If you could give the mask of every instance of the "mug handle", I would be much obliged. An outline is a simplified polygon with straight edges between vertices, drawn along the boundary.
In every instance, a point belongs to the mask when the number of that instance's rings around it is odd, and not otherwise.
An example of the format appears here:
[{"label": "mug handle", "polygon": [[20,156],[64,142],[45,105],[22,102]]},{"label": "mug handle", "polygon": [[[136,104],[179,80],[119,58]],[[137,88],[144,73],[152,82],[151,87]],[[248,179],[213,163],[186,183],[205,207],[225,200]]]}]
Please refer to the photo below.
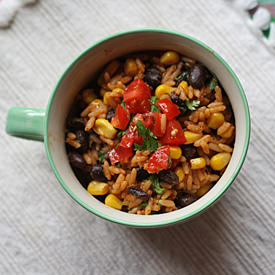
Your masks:
[{"label": "mug handle", "polygon": [[46,113],[46,111],[42,109],[38,109],[18,107],[14,107],[9,109],[7,117],[6,126],[6,131],[9,135],[22,138],[40,141],[44,141],[44,128]]}]

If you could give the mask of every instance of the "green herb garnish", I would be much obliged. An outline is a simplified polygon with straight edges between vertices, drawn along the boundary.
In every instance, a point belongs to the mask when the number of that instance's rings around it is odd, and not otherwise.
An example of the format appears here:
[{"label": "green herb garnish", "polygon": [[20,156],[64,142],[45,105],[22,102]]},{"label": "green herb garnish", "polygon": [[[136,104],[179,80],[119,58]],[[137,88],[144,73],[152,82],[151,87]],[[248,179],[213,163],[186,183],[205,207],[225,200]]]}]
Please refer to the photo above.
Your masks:
[{"label": "green herb garnish", "polygon": [[105,156],[102,152],[98,152],[98,154],[99,162],[102,163],[106,160],[106,154]]},{"label": "green herb garnish", "polygon": [[143,143],[140,145],[136,143],[134,143],[134,149],[137,150],[149,150],[150,152],[154,152],[158,147],[157,137],[152,133],[150,129],[144,127],[143,123],[140,121],[138,121],[136,125],[138,134],[138,136],[142,136]]},{"label": "green herb garnish", "polygon": [[157,174],[154,174],[152,175],[147,179],[151,180],[152,183],[151,186],[154,192],[155,191],[157,194],[161,194],[166,190],[160,186],[159,181]]},{"label": "green herb garnish", "polygon": [[209,87],[210,90],[214,90],[215,88],[218,84],[218,82],[217,78],[215,74],[213,74],[213,76],[210,82]]},{"label": "green herb garnish", "polygon": [[197,106],[198,108],[200,104],[200,102],[201,101],[195,100],[186,99],[185,102],[186,107],[190,110],[192,111],[196,110]]},{"label": "green herb garnish", "polygon": [[183,114],[188,110],[184,107],[182,106],[179,106],[179,111],[180,109],[182,115]]},{"label": "green herb garnish", "polygon": [[126,110],[125,103],[123,100],[121,104],[120,104],[124,109],[125,110]]},{"label": "green herb garnish", "polygon": [[145,207],[148,205],[148,202],[144,202],[142,203],[138,206]]},{"label": "green herb garnish", "polygon": [[156,96],[152,96],[150,99],[151,103],[151,106],[150,111],[153,112],[161,112],[159,108],[155,105],[157,100],[157,97]]},{"label": "green herb garnish", "polygon": [[189,76],[189,72],[187,71],[183,71],[182,74],[181,74],[175,78],[175,81],[183,80],[181,81],[185,80],[183,81],[188,81]]}]

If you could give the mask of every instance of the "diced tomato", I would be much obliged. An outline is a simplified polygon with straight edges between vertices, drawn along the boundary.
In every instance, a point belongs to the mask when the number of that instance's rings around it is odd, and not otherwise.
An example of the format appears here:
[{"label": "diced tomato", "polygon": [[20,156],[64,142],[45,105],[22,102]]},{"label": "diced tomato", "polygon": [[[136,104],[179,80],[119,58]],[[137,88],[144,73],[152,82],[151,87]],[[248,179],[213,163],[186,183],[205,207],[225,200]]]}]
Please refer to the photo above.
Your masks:
[{"label": "diced tomato", "polygon": [[149,86],[141,79],[137,79],[127,86],[124,92],[124,99],[126,107],[129,111],[131,113],[144,113],[149,111],[150,109],[150,100],[151,94]]},{"label": "diced tomato", "polygon": [[167,121],[166,130],[165,134],[164,135],[160,140],[161,144],[178,145],[183,144],[186,142],[186,138],[185,137],[184,132],[180,124],[177,120],[174,119],[172,120]]},{"label": "diced tomato", "polygon": [[123,107],[119,104],[116,109],[115,116],[112,118],[111,123],[114,127],[121,130],[125,130],[128,124],[130,119],[129,115]]},{"label": "diced tomato", "polygon": [[143,116],[144,119],[143,124],[145,128],[149,128],[151,130],[154,124],[154,120],[153,113],[149,112],[151,113],[145,113]]},{"label": "diced tomato", "polygon": [[164,114],[166,114],[167,119],[170,120],[176,117],[180,114],[180,111],[177,105],[173,103],[170,99],[166,98],[164,99],[159,100],[156,102],[156,106],[157,106],[161,109]]},{"label": "diced tomato", "polygon": [[150,100],[148,99],[134,99],[130,101],[125,101],[125,105],[127,109],[131,113],[145,113],[149,111],[150,109]]},{"label": "diced tomato", "polygon": [[141,114],[136,114],[133,118],[132,123],[131,121],[131,125],[136,125],[139,120],[141,120],[143,123],[143,115]]},{"label": "diced tomato", "polygon": [[119,148],[114,149],[116,148],[111,149],[108,153],[108,155],[112,165],[113,165],[118,162],[124,162],[128,161],[129,158],[133,156],[133,152],[132,148],[126,148],[119,146],[117,147]]},{"label": "diced tomato", "polygon": [[131,148],[133,144],[133,143],[137,143],[141,145],[142,143],[142,136],[138,136],[137,130],[136,130],[134,125],[131,124],[126,132],[123,136],[121,140],[120,145],[121,146],[125,148]]},{"label": "diced tomato", "polygon": [[124,92],[124,101],[130,101],[134,99],[149,99],[151,96],[150,87],[141,79],[137,79],[133,81],[126,87],[126,88]]},{"label": "diced tomato", "polygon": [[168,168],[169,162],[169,150],[170,150],[169,146],[163,146],[156,150],[150,158],[147,167],[144,169],[146,170],[150,173],[156,173],[160,172],[160,171]]},{"label": "diced tomato", "polygon": [[[162,114],[157,112],[153,112],[152,114],[154,119],[154,124],[152,128],[152,131],[154,135],[158,137],[162,137],[164,135],[164,131],[163,133],[161,126],[161,122],[162,116],[165,116],[165,114]],[[166,119],[165,120],[166,122]]]}]

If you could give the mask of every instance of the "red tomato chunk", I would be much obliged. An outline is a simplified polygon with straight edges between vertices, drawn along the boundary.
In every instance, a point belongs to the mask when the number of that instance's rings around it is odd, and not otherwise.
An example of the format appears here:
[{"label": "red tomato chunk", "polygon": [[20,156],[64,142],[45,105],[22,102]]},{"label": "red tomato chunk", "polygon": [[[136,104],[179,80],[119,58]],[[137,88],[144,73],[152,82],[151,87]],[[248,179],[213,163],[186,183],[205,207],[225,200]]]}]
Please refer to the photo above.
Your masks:
[{"label": "red tomato chunk", "polygon": [[156,102],[156,106],[158,106],[164,114],[166,114],[167,119],[170,120],[176,117],[180,114],[180,111],[177,105],[173,103],[170,99],[166,98],[164,99],[159,100]]},{"label": "red tomato chunk", "polygon": [[177,120],[174,119],[172,120],[167,121],[166,131],[164,135],[160,140],[161,144],[178,145],[184,144],[186,142],[186,138],[185,137],[184,132],[180,124]]},{"label": "red tomato chunk", "polygon": [[150,100],[151,94],[149,86],[141,79],[137,79],[127,86],[124,92],[124,100],[126,104],[126,108],[128,109],[130,113],[144,113],[149,111],[150,109]]},{"label": "red tomato chunk", "polygon": [[170,147],[168,146],[163,146],[155,151],[150,158],[147,167],[144,169],[146,170],[150,173],[156,173],[160,172],[160,171],[168,168],[169,162],[169,153]]},{"label": "red tomato chunk", "polygon": [[116,109],[115,116],[112,118],[111,123],[114,127],[121,130],[125,130],[129,122],[130,118],[128,114],[124,108],[120,105],[118,105]]},{"label": "red tomato chunk", "polygon": [[108,156],[110,160],[112,165],[113,165],[118,162],[124,162],[128,161],[129,158],[133,156],[133,152],[132,148],[126,148],[119,146],[116,148],[114,148],[108,152]]}]

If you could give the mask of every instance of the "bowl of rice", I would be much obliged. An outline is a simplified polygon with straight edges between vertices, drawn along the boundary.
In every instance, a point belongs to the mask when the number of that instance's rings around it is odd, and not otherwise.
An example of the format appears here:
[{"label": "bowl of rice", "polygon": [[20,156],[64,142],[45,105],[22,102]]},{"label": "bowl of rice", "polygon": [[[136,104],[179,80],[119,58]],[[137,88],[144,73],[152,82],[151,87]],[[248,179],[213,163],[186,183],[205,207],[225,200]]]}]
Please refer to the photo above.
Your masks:
[{"label": "bowl of rice", "polygon": [[110,36],[96,43],[76,58],[61,77],[50,99],[47,111],[45,143],[47,154],[53,169],[60,183],[72,198],[89,211],[107,220],[128,226],[145,227],[163,226],[186,220],[195,216],[205,210],[221,197],[235,179],[242,165],[248,148],[250,129],[250,120],[248,106],[244,92],[236,75],[220,55],[203,43],[187,35],[167,30],[151,29],[145,29],[125,32]]}]

